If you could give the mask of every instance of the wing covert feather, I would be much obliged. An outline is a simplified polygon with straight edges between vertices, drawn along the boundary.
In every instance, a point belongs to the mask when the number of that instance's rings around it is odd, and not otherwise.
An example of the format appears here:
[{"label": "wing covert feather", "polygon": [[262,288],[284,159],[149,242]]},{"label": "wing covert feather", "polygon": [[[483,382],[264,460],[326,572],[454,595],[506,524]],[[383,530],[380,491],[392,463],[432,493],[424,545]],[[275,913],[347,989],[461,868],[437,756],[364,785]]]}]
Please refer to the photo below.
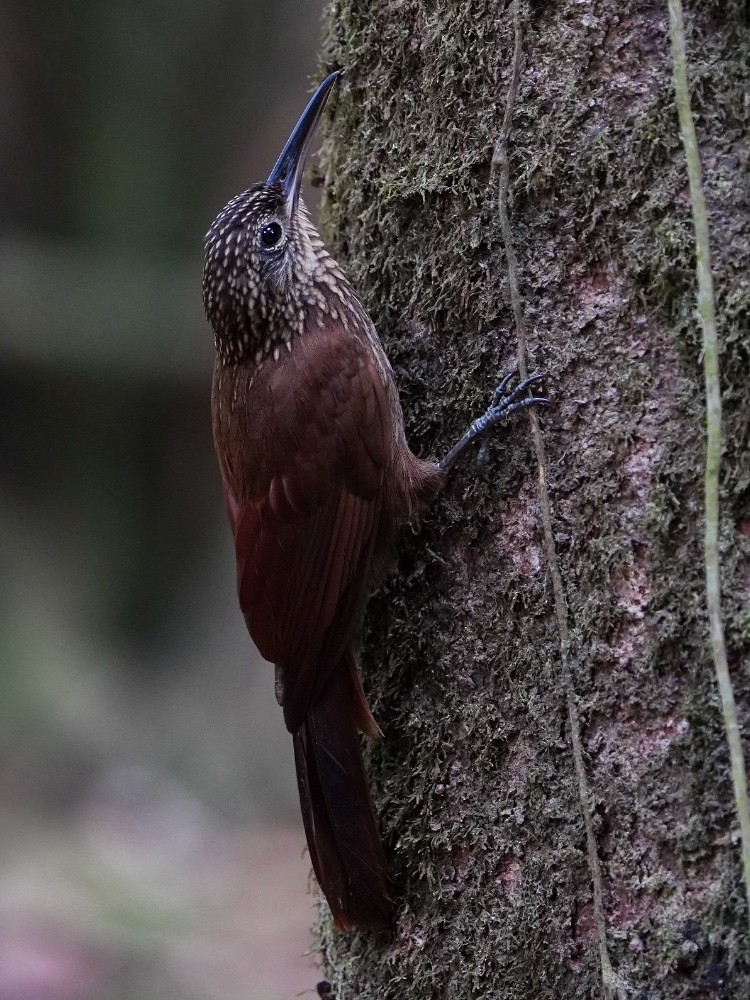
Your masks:
[{"label": "wing covert feather", "polygon": [[[250,467],[250,472],[236,484],[225,481],[227,506],[235,537],[238,594],[248,629],[262,656],[276,665],[287,726],[294,731],[304,718],[309,704],[352,641],[364,603],[383,506],[383,480],[394,436],[386,386],[376,364],[362,345],[347,338],[336,343],[331,337],[321,339],[328,348],[325,358],[304,356],[320,349],[321,338],[312,339],[305,352],[300,344],[268,377],[270,391],[262,398],[278,402],[267,414],[264,427],[254,433],[264,449],[261,458],[238,455],[237,468]],[[252,474],[259,469],[266,470],[265,477]]]}]

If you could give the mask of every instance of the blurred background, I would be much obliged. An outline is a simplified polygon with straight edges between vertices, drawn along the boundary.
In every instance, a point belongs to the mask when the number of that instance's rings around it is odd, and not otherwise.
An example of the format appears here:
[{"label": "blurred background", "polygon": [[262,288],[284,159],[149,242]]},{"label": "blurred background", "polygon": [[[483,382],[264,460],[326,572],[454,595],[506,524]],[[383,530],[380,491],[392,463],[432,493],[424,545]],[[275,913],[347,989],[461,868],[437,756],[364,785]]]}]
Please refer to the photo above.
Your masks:
[{"label": "blurred background", "polygon": [[277,0],[80,0],[76,4],[0,0],[0,1000],[285,1000],[313,987],[320,975],[307,951],[314,912],[294,781],[291,743],[274,699],[272,668],[257,660],[236,604],[233,559],[210,435],[209,397],[214,348],[201,303],[202,236],[229,197],[266,176],[308,96],[320,34],[320,3]]}]

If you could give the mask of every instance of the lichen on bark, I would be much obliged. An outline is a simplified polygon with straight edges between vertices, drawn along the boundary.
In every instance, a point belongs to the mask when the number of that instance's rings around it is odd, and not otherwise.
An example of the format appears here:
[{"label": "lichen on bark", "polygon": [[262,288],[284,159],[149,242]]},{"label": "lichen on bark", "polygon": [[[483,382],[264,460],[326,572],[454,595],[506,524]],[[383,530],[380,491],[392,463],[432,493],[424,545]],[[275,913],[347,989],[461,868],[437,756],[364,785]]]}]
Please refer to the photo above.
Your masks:
[{"label": "lichen on bark", "polygon": [[[510,212],[534,367],[546,370],[556,406],[541,418],[549,461],[553,522],[576,656],[576,689],[603,876],[609,953],[621,983],[638,998],[738,997],[750,994],[750,964],[726,750],[706,641],[702,554],[703,405],[689,201],[671,85],[666,3],[563,0],[523,4],[524,58],[510,144]],[[338,935],[323,917],[320,943],[338,1000],[444,997],[579,998],[601,995],[590,878],[572,761],[552,596],[543,553],[531,442],[523,419],[490,442],[485,462],[467,461],[420,525],[402,532],[396,571],[370,604],[362,655],[365,683],[386,738],[368,750],[376,804],[403,898],[394,936]],[[411,446],[420,454],[440,456],[485,404],[498,376],[515,359],[515,341],[491,160],[503,115],[513,44],[510,10],[499,3],[337,0],[327,10],[325,59],[344,68],[324,147],[325,233],[374,317],[398,377]],[[730,659],[743,723],[747,725],[750,679],[741,664],[750,644],[750,405],[746,391],[750,350],[750,212],[747,189],[750,31],[743,2],[687,3],[693,92],[715,250],[726,434],[722,504],[722,568]]]}]

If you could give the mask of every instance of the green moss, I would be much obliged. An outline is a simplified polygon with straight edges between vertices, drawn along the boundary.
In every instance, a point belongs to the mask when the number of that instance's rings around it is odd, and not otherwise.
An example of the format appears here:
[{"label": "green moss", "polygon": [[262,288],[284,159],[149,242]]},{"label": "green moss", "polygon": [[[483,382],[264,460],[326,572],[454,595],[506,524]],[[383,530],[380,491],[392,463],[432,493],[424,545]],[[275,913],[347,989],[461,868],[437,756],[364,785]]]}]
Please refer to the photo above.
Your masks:
[{"label": "green moss", "polygon": [[[702,562],[702,388],[686,178],[671,94],[666,6],[605,0],[588,5],[531,2],[525,10],[525,58],[511,144],[511,216],[535,367],[547,370],[556,405],[543,416],[555,530],[569,609],[587,765],[595,801],[611,956],[619,975],[638,998],[738,997],[750,992],[750,981],[725,747],[705,638]],[[386,738],[368,751],[377,808],[403,894],[396,937],[340,936],[323,920],[320,944],[339,1000],[431,1000],[443,996],[547,1000],[599,996],[599,975],[584,838],[571,759],[555,619],[542,557],[531,443],[523,420],[488,444],[486,462],[467,461],[420,524],[401,533],[396,571],[369,606],[363,657],[366,685]],[[516,350],[490,159],[504,110],[512,41],[509,13],[494,2],[371,4],[344,0],[329,5],[325,61],[345,67],[324,152],[326,235],[371,310],[397,374],[411,446],[421,455],[441,455],[482,407]],[[739,3],[693,5],[691,45],[716,257],[726,405],[724,590],[733,663],[748,650],[747,612],[750,547],[741,527],[750,516],[750,408],[746,393],[750,308],[750,215],[740,173],[748,164],[746,107],[748,28]],[[748,705],[750,681],[737,677],[739,701]]]}]

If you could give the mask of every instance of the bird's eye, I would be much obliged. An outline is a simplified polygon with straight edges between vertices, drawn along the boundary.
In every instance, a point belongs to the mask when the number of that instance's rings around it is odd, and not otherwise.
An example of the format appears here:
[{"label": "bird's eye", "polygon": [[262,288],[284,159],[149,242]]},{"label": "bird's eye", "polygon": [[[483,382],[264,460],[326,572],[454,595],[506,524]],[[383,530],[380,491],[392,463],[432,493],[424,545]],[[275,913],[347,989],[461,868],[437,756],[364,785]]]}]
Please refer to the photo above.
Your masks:
[{"label": "bird's eye", "polygon": [[271,222],[263,227],[260,234],[260,240],[263,248],[270,249],[276,246],[281,240],[283,233],[281,225],[276,222]]}]

